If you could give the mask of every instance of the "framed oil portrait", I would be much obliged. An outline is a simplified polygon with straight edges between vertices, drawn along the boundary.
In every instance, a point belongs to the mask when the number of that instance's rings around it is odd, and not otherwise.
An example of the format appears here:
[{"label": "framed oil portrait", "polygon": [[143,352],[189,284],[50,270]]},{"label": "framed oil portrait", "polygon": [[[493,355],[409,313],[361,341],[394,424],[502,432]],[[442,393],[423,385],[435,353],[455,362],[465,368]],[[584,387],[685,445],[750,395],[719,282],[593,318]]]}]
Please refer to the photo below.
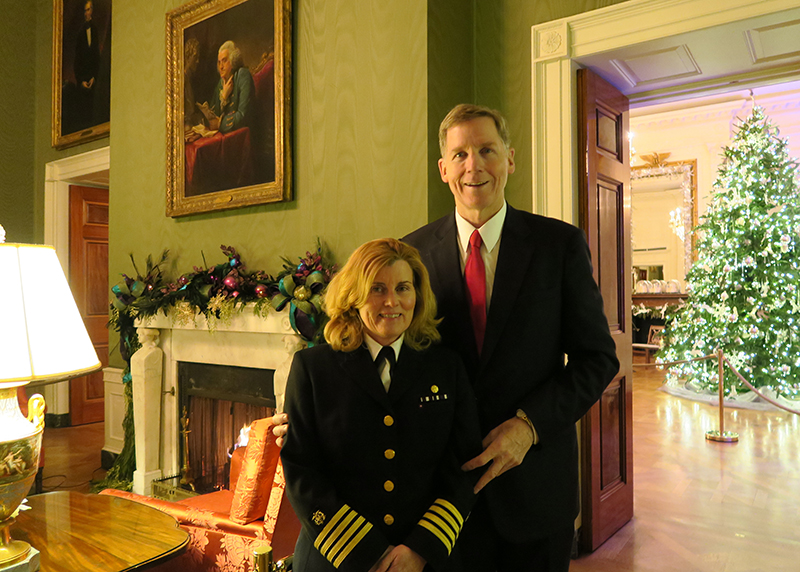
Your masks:
[{"label": "framed oil portrait", "polygon": [[174,217],[282,201],[291,200],[291,0],[196,0],[167,14],[167,215]]},{"label": "framed oil portrait", "polygon": [[108,136],[110,128],[111,17],[112,0],[54,0],[52,76],[52,91],[53,95],[51,140],[54,147],[61,149]]}]

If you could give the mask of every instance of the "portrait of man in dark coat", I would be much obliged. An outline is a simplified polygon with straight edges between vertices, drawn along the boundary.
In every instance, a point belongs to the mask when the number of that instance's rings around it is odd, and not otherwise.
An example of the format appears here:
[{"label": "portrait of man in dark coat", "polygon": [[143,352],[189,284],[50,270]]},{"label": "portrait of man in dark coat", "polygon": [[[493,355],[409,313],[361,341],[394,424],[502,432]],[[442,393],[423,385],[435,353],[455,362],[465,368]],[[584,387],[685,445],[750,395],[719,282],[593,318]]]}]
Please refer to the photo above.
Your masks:
[{"label": "portrait of man in dark coat", "polygon": [[111,0],[65,0],[63,10],[63,26],[61,46],[61,94],[62,98],[60,135],[65,136],[72,133],[83,131],[108,122],[110,115],[110,43]]}]

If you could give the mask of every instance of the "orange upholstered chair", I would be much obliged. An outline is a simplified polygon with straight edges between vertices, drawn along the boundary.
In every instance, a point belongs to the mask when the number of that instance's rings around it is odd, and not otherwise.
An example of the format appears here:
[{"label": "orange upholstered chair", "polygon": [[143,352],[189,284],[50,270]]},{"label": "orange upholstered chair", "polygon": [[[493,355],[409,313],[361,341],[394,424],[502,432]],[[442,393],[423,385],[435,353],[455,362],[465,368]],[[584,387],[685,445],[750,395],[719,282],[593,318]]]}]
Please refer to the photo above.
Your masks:
[{"label": "orange upholstered chair", "polygon": [[252,424],[240,471],[236,462],[231,465],[231,488],[172,502],[107,488],[100,493],[130,499],[159,509],[175,517],[180,526],[190,534],[189,546],[184,554],[153,569],[166,572],[197,571],[248,572],[253,570],[253,550],[260,545],[271,545],[276,559],[292,554],[301,526],[284,494],[285,483],[277,445],[273,436],[271,419],[261,419]]}]

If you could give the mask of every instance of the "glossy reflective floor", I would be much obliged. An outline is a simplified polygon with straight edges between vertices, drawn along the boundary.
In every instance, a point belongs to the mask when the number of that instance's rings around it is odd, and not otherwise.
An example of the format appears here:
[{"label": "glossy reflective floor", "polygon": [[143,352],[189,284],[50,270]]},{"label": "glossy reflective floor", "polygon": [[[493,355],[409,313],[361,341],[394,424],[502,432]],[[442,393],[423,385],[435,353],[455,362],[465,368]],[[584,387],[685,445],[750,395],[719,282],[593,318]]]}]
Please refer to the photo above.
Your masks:
[{"label": "glossy reflective floor", "polygon": [[634,519],[596,551],[572,562],[571,572],[679,571],[684,572],[767,572],[800,570],[800,417],[778,410],[768,412],[725,409],[725,430],[739,432],[739,442],[734,444],[717,443],[705,440],[705,431],[719,428],[719,409],[711,406],[674,397],[658,390],[664,376],[654,368],[634,367]]}]

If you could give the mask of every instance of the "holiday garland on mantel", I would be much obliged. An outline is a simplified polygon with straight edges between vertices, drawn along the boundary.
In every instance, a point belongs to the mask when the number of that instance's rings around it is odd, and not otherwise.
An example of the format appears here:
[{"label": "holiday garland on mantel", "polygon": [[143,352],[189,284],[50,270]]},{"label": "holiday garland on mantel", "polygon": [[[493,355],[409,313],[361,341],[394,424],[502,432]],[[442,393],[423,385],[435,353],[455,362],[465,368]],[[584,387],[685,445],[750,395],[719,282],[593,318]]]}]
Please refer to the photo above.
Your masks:
[{"label": "holiday garland on mantel", "polygon": [[295,263],[284,257],[282,270],[274,277],[262,271],[248,271],[234,247],[222,245],[221,249],[227,258],[226,262],[204,268],[194,267],[193,271],[182,275],[175,282],[165,282],[161,266],[168,258],[169,251],[165,249],[157,263],[148,255],[144,275],[139,270],[131,254],[131,261],[136,273],[135,277],[122,274],[123,280],[114,286],[108,328],[119,333],[119,352],[126,364],[123,373],[123,384],[126,410],[123,422],[124,436],[123,448],[104,479],[93,486],[95,491],[110,487],[130,491],[135,464],[133,409],[130,359],[140,346],[134,321],[161,313],[172,319],[175,324],[192,324],[199,313],[204,316],[211,332],[219,323],[228,324],[235,314],[250,311],[265,318],[270,311],[281,311],[288,306],[291,326],[310,345],[320,342],[325,319],[322,309],[322,294],[337,268],[327,260],[319,240],[317,248]]},{"label": "holiday garland on mantel", "polygon": [[[714,184],[712,200],[703,221],[696,230],[698,258],[687,275],[688,295],[685,306],[667,318],[663,349],[657,356],[663,362],[685,360],[710,354],[721,348],[730,362],[756,387],[778,397],[793,400],[800,398],[800,241],[800,191],[797,162],[788,156],[787,143],[765,116],[763,109],[756,106],[750,116],[739,124],[734,140],[723,150],[724,160]],[[715,360],[671,366],[668,377],[670,385],[685,380],[694,391],[716,393],[720,383]],[[725,394],[731,396],[746,389],[727,367],[723,379]]]}]

